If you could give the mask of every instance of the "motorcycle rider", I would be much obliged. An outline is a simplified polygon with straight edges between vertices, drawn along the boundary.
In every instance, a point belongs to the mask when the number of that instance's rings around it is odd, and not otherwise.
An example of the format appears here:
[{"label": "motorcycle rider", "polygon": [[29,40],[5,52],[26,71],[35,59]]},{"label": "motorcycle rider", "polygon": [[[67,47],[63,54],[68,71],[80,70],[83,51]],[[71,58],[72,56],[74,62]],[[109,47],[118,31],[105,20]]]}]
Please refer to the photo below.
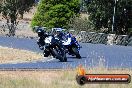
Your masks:
[{"label": "motorcycle rider", "polygon": [[48,35],[45,30],[46,28],[47,27],[43,27],[39,26],[36,31],[38,34],[39,39],[37,43],[38,44],[40,49],[43,50],[43,47],[45,44],[44,40],[47,36],[48,38]]},{"label": "motorcycle rider", "polygon": [[[65,48],[62,44],[63,42],[61,41],[65,40],[66,42],[67,38],[65,33],[64,33],[62,28],[53,28],[52,30],[55,38],[57,38],[59,42],[58,41],[59,45],[63,48],[61,49],[67,50]],[[67,52],[68,51],[66,51],[66,52]]]},{"label": "motorcycle rider", "polygon": [[54,36],[58,38],[60,39],[58,40],[65,40],[66,37],[64,33],[62,31],[64,30],[61,28],[54,28]]},{"label": "motorcycle rider", "polygon": [[81,48],[81,47],[76,39],[77,38],[73,35],[72,31],[69,31],[69,33],[68,31],[66,36],[71,38],[73,43],[75,41],[76,44],[79,49]]},{"label": "motorcycle rider", "polygon": [[61,40],[68,40],[66,39],[71,38],[73,43],[74,42],[75,42],[79,50],[81,47],[76,39],[77,38],[73,35],[72,31],[73,33],[73,30],[66,33],[61,32],[64,30],[61,28],[55,28],[54,32],[55,30],[55,36],[59,38]]},{"label": "motorcycle rider", "polygon": [[46,27],[36,26],[38,27],[34,27],[34,30],[35,28],[38,35],[39,39],[37,42],[37,44],[38,44],[40,49],[43,50],[45,51],[43,51],[44,57],[48,57],[50,53],[49,52],[47,48],[45,47],[44,49],[45,43],[45,38],[49,36],[49,35],[50,34],[46,33],[45,29],[46,31]]}]

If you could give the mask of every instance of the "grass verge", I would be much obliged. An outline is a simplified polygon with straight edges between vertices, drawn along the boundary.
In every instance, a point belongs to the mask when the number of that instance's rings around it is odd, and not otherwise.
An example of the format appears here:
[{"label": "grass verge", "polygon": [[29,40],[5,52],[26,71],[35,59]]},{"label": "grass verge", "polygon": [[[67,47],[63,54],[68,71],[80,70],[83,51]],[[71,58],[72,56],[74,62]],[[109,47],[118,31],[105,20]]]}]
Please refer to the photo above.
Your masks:
[{"label": "grass verge", "polygon": [[[128,84],[86,84],[83,86],[81,86],[77,84],[75,79],[76,73],[77,72],[74,68],[74,70],[68,70],[54,71],[48,70],[50,71],[13,71],[15,72],[9,71],[5,71],[7,72],[1,71],[0,74],[0,88],[132,88],[132,83]],[[100,68],[96,68],[92,69],[89,69],[88,68],[87,73],[91,73],[98,74],[96,73],[105,74],[107,73],[112,74],[128,74],[132,75],[132,70],[127,69],[121,70],[121,69],[116,70]]]},{"label": "grass verge", "polygon": [[43,57],[44,56],[39,53],[29,51],[25,50],[16,49],[5,47],[1,47],[0,45],[0,63],[4,63],[17,62],[26,62],[36,60],[42,59]]}]

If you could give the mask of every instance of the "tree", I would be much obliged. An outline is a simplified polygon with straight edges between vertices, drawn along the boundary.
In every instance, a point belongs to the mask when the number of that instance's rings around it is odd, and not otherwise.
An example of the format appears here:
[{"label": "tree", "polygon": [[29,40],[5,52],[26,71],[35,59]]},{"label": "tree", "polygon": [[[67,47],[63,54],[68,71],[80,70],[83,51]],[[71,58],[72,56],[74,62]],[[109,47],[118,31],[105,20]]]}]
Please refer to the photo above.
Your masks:
[{"label": "tree", "polygon": [[90,4],[86,5],[88,6],[88,11],[90,15],[90,19],[93,23],[95,27],[96,30],[100,30],[102,28],[108,28],[110,33],[111,31],[111,25],[113,24],[112,19],[113,15],[113,11],[114,5],[115,7],[116,6],[115,21],[114,28],[114,30],[115,28],[114,33],[121,34],[128,34],[128,27],[129,29],[132,21],[131,17],[132,17],[130,14],[131,14],[131,8],[132,8],[131,4],[132,4],[131,0],[118,0],[115,6],[115,4],[115,0],[91,0]]},{"label": "tree", "polygon": [[90,20],[85,17],[80,17],[82,16],[78,17],[74,17],[70,19],[69,25],[69,29],[72,29],[76,31],[77,32],[84,31],[91,32],[89,31],[94,31],[93,28],[93,24],[89,21]]},{"label": "tree", "polygon": [[30,7],[32,7],[34,4],[35,3],[34,0],[27,0],[29,1],[25,0],[3,0],[2,3],[1,8],[1,12],[3,16],[7,21],[7,23],[9,30],[9,34],[10,36],[14,36],[15,34],[15,25],[17,25],[17,20],[16,22],[18,15],[22,15],[20,16],[23,17],[24,12],[29,11]]},{"label": "tree", "polygon": [[32,26],[45,26],[50,28],[55,27],[61,27],[66,28],[68,24],[70,18],[74,15],[78,15],[80,8],[80,4],[79,0],[41,0],[38,6],[36,14],[35,14],[33,19],[32,20]]}]

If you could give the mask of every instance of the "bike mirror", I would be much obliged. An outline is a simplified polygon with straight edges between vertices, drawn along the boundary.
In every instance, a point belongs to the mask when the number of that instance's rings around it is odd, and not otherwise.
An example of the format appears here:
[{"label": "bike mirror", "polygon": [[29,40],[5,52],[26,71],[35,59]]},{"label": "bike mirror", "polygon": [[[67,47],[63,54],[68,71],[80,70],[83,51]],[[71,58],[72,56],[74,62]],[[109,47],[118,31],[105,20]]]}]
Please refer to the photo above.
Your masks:
[{"label": "bike mirror", "polygon": [[39,27],[40,26],[35,26],[34,25],[33,30],[37,32],[37,30]]},{"label": "bike mirror", "polygon": [[47,27],[42,27],[41,26],[42,30],[46,30]]}]

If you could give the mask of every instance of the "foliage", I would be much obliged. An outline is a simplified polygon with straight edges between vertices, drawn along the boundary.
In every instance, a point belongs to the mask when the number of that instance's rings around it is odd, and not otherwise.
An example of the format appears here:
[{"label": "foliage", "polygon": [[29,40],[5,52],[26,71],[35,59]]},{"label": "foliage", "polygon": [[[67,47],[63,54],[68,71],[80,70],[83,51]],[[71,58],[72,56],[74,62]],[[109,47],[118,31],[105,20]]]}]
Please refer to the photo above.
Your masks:
[{"label": "foliage", "polygon": [[89,21],[90,20],[85,17],[80,17],[82,16],[78,17],[75,17],[71,18],[68,26],[69,26],[69,28],[79,32],[80,31],[94,31],[93,28],[93,24]]},{"label": "foliage", "polygon": [[34,26],[45,26],[50,28],[55,27],[61,27],[66,28],[68,24],[70,18],[74,15],[78,15],[80,9],[80,5],[79,0],[41,0],[38,6],[36,14],[35,14],[31,25]]},{"label": "foliage", "polygon": [[89,14],[90,14],[90,19],[93,23],[95,27],[95,29],[100,30],[100,28],[108,28],[110,33],[111,31],[111,27],[113,22],[112,21],[114,6],[116,6],[115,21],[114,28],[114,32],[118,34],[128,34],[128,28],[131,28],[132,21],[131,16],[132,18],[131,14],[131,10],[132,6],[131,7],[132,1],[130,0],[118,0],[116,4],[115,5],[115,0],[91,0],[90,4],[87,5]]},{"label": "foliage", "polygon": [[27,0],[29,1],[25,0],[3,0],[2,3],[1,8],[1,12],[4,18],[7,19],[7,23],[10,23],[12,25],[9,25],[9,35],[11,31],[11,35],[15,35],[14,32],[15,32],[15,28],[14,25],[17,25],[17,20],[16,22],[18,15],[21,15],[23,17],[24,12],[29,11],[30,7],[34,4],[34,0]]}]

